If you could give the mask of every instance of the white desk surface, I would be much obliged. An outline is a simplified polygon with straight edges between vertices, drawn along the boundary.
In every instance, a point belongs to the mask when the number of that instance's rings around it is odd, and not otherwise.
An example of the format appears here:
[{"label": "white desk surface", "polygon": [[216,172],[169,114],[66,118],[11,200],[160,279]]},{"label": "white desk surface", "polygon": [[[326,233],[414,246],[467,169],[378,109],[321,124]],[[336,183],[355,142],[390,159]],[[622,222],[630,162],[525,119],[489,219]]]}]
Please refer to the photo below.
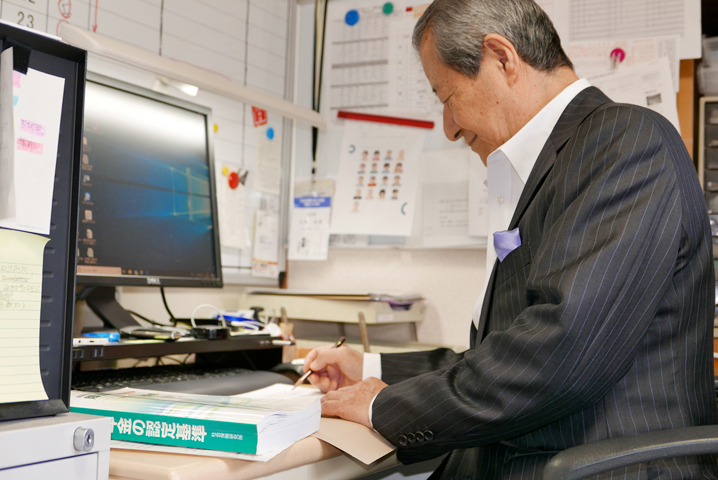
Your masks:
[{"label": "white desk surface", "polygon": [[110,450],[110,480],[246,480],[258,478],[268,478],[274,480],[342,480],[351,479],[398,465],[395,453],[370,465],[366,465],[349,456],[332,446],[313,437],[308,437],[293,445],[268,462],[259,462],[209,457],[114,449]]}]

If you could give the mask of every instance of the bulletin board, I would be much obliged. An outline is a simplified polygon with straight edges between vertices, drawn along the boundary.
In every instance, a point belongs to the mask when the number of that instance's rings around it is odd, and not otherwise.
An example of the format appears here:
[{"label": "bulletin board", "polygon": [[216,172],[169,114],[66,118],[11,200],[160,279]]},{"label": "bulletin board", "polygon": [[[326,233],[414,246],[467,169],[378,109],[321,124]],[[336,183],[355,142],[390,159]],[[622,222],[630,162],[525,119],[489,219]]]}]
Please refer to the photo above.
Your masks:
[{"label": "bulletin board", "polygon": [[[483,248],[486,243],[486,232],[480,230],[481,221],[469,222],[469,218],[477,218],[486,213],[485,168],[463,140],[451,142],[445,138],[442,124],[443,108],[425,77],[418,56],[411,45],[411,35],[416,22],[427,3],[397,1],[393,2],[374,0],[331,0],[327,7],[321,101],[321,112],[327,120],[328,128],[320,133],[317,157],[317,178],[335,178],[337,186],[332,215],[334,220],[340,211],[360,210],[346,214],[343,223],[355,222],[351,216],[360,216],[363,208],[372,208],[371,217],[385,219],[386,232],[331,235],[330,248],[365,248],[380,247],[429,248]],[[397,158],[408,154],[414,147],[391,148],[391,139],[412,134],[410,129],[387,131],[388,143],[376,137],[363,143],[347,140],[348,129],[371,128],[371,123],[341,118],[338,113],[346,111],[414,120],[413,124],[433,123],[433,127],[426,129],[418,150],[405,160]],[[413,209],[413,217],[402,235],[395,235],[397,225],[403,220],[401,216],[390,219],[375,210],[384,197],[388,208],[398,203],[406,206],[401,212]],[[368,163],[358,157],[357,166],[365,163],[366,171],[358,167],[354,178],[348,179],[346,171],[340,168],[342,154],[354,147],[368,151]],[[303,4],[300,8],[299,43],[313,42],[311,26],[305,23],[306,17],[313,16],[313,5]],[[305,51],[300,51],[297,72],[300,91],[311,88],[311,73],[305,67],[311,64],[311,57],[301,58]],[[307,178],[310,166],[298,140],[298,148],[295,178],[299,181]],[[346,187],[353,182],[349,198],[343,199],[342,186]],[[404,200],[405,187],[416,184],[410,198]],[[381,124],[380,129],[394,128],[394,125]],[[469,188],[469,177],[476,188]]]},{"label": "bulletin board", "polygon": [[[485,187],[485,169],[475,154],[468,152],[463,140],[452,144],[444,137],[440,104],[432,92],[411,44],[411,36],[415,23],[427,5],[428,1],[332,0],[327,2],[321,106],[330,127],[320,135],[316,172],[319,178],[342,179],[340,164],[348,144],[342,144],[349,121],[337,117],[339,111],[350,111],[435,121],[436,127],[425,136],[420,160],[424,167],[417,195],[412,233],[404,236],[360,235],[334,235],[330,244],[336,247],[390,246],[427,248],[440,247],[484,247],[487,233],[478,225],[488,206]],[[622,67],[626,72],[636,64],[667,57],[674,90],[678,88],[679,59],[700,57],[700,2],[696,0],[663,0],[658,8],[654,3],[635,1],[537,0],[551,18],[580,77],[595,78],[617,66],[612,52],[620,50]],[[298,66],[299,88],[311,91],[311,73],[301,72],[311,61],[311,50],[300,52]],[[313,16],[314,4],[310,2],[300,5],[300,43],[313,42],[303,18]],[[310,158],[297,156],[296,177],[303,180],[309,176]],[[367,191],[357,192],[364,179],[358,179],[349,194],[366,201]],[[675,111],[675,95],[660,92]],[[462,215],[468,215],[468,225],[461,225]]]},{"label": "bulletin board", "polygon": [[[202,0],[183,0],[170,2],[159,0],[35,0],[31,2],[0,0],[0,19],[53,35],[58,35],[60,26],[67,23],[164,57],[180,60],[222,75],[239,84],[282,99],[292,100],[294,47],[293,36],[295,24],[295,2],[283,0],[237,0],[217,2]],[[288,195],[288,180],[291,122],[278,115],[254,111],[250,105],[200,91],[195,98],[172,88],[160,92],[211,108],[214,121],[215,168],[217,178],[223,275],[225,283],[277,285],[277,276],[262,277],[262,272],[252,272],[257,212],[277,220],[276,259],[278,272],[284,270],[284,251],[279,247],[286,236],[287,214],[283,198]],[[89,55],[88,70],[148,89],[156,88],[156,79],[153,73]],[[235,178],[242,179],[240,185],[230,188]]]}]

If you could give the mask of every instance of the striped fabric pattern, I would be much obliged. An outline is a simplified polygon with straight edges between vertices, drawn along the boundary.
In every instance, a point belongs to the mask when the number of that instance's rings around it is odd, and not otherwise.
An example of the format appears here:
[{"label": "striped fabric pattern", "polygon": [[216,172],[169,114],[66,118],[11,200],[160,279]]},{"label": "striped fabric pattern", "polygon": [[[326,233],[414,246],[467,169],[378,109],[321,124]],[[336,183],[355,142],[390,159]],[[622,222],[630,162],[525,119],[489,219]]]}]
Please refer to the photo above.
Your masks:
[{"label": "striped fabric pattern", "polygon": [[[433,478],[539,480],[542,467],[554,453],[575,445],[648,431],[716,423],[712,344],[714,278],[709,224],[695,169],[676,130],[662,116],[638,106],[615,104],[594,87],[582,91],[565,110],[532,170],[509,228],[520,228],[522,245],[494,266],[477,331],[472,325],[471,349],[460,355],[443,348],[432,352],[382,355],[382,379],[391,385],[377,396],[372,411],[374,428],[397,446],[401,437],[420,432],[419,440],[398,448],[399,459],[408,464],[451,452]],[[706,456],[672,459],[610,472],[604,478],[718,478],[715,458]]]}]

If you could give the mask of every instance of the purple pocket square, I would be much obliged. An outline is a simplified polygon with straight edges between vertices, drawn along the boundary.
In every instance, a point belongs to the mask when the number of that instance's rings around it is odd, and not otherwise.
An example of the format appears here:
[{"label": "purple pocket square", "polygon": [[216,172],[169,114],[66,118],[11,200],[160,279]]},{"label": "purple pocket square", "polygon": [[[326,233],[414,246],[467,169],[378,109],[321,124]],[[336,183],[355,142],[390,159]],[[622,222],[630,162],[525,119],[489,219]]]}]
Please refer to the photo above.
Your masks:
[{"label": "purple pocket square", "polygon": [[503,261],[507,255],[520,246],[521,246],[521,241],[519,228],[508,231],[501,231],[493,233],[494,241],[494,247],[500,262]]}]

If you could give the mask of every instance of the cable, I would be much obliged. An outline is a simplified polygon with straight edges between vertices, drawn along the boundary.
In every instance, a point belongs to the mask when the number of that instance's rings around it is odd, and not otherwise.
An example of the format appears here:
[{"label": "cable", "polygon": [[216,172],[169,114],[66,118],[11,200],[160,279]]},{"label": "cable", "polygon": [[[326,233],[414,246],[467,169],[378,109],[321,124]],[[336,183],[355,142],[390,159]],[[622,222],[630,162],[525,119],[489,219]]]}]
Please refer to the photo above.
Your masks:
[{"label": "cable", "polygon": [[[316,112],[320,112],[322,83],[324,59],[324,48],[327,13],[327,4],[326,0],[315,0],[315,24],[314,47],[313,69],[312,76],[313,80],[312,99],[312,107]],[[316,182],[317,152],[318,146],[318,127],[312,127],[312,167],[311,172],[312,190],[314,190],[314,185]],[[319,20],[319,4],[323,3],[322,16],[322,22],[321,35],[318,30]],[[317,61],[319,64],[319,72],[317,72]]]},{"label": "cable", "polygon": [[127,310],[130,314],[139,318],[153,325],[164,327],[172,327],[176,326],[176,324],[172,325],[164,324],[150,319],[136,312],[131,310]]},{"label": "cable", "polygon": [[168,305],[165,294],[164,287],[160,287],[161,296],[165,307],[167,312],[169,315],[172,322],[173,326],[176,326],[177,322]]},{"label": "cable", "polygon": [[195,316],[198,311],[203,308],[209,308],[213,310],[217,313],[219,319],[221,320],[222,326],[226,326],[222,313],[218,308],[210,304],[199,304],[193,311],[190,318],[192,327],[196,327],[197,326],[195,322]]}]

